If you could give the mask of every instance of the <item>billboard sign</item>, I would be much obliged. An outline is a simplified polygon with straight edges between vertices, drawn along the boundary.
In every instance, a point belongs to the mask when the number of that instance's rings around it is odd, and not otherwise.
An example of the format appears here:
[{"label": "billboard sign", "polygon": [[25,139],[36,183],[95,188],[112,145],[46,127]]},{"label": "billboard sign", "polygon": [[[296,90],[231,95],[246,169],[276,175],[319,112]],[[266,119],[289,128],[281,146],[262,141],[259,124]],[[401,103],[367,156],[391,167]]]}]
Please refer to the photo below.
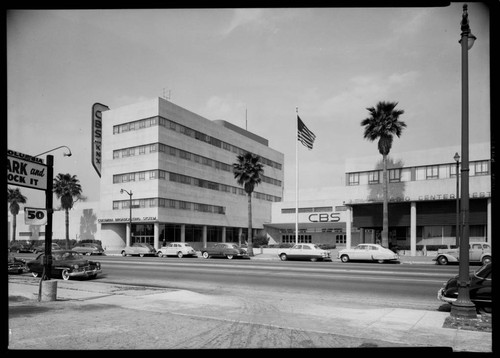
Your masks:
[{"label": "billboard sign", "polygon": [[91,137],[92,159],[92,164],[100,178],[101,175],[102,148],[102,112],[110,109],[105,105],[99,103],[95,103],[92,107]]},{"label": "billboard sign", "polygon": [[10,150],[7,150],[7,180],[8,184],[42,190],[47,190],[47,166],[44,164],[42,159],[18,152]]},{"label": "billboard sign", "polygon": [[24,208],[25,216],[25,224],[28,225],[46,225],[47,223],[47,215],[48,213],[46,209],[40,208],[30,208],[26,207]]}]

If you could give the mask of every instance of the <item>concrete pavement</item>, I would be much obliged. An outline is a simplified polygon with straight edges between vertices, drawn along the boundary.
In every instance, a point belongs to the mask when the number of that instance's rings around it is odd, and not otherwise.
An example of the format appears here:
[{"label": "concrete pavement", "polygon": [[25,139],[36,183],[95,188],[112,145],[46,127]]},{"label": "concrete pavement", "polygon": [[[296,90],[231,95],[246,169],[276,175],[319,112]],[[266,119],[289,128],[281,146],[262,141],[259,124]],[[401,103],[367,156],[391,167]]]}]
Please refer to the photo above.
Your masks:
[{"label": "concrete pavement", "polygon": [[[492,331],[487,331],[451,328],[446,323],[450,316],[448,312],[417,310],[398,308],[367,307],[363,308],[320,306],[289,306],[285,304],[264,307],[243,297],[226,297],[183,290],[111,284],[90,280],[57,280],[57,297],[55,301],[37,301],[40,280],[26,275],[9,275],[9,349],[173,349],[322,348],[338,348],[381,347],[393,349],[414,348],[436,349],[440,353],[453,352],[492,352]],[[259,253],[251,259],[266,259],[266,254]],[[417,259],[410,259],[406,263],[414,263]]]}]

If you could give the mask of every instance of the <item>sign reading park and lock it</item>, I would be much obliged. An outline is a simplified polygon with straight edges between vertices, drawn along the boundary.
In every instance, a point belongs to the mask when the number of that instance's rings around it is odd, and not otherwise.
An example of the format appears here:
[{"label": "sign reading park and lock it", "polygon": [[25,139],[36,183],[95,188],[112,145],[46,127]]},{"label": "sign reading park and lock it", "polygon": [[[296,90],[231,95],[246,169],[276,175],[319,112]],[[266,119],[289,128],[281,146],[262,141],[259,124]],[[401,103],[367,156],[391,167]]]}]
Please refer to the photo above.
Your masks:
[{"label": "sign reading park and lock it", "polygon": [[8,184],[42,190],[47,190],[47,166],[44,164],[42,159],[18,152],[10,150],[7,150],[7,180]]}]

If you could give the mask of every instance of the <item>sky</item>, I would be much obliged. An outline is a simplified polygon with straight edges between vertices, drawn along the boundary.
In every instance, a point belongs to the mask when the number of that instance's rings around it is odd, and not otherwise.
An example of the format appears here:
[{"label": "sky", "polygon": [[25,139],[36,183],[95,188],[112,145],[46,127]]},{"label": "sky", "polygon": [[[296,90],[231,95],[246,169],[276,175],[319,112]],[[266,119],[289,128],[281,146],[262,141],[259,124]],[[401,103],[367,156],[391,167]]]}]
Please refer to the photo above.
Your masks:
[{"label": "sky", "polygon": [[[391,153],[461,145],[461,67],[460,26],[463,2],[454,2],[445,7],[362,8],[140,9],[70,10],[9,10],[6,17],[7,41],[7,149],[33,155],[64,145],[71,149],[72,157],[63,156],[65,149],[54,150],[54,173],[70,173],[79,179],[87,201],[99,201],[99,178],[91,163],[91,106],[97,102],[115,108],[159,97],[168,97],[171,102],[209,119],[223,119],[268,139],[270,147],[285,154],[284,201],[294,200],[296,160],[296,113],[316,136],[312,151],[299,143],[299,187],[301,199],[314,199],[316,189],[345,185],[345,159],[378,154],[377,143],[365,140],[360,122],[369,115],[367,109],[380,101],[394,101],[405,113],[399,118],[408,125],[400,138],[395,137]],[[490,142],[490,68],[489,8],[480,2],[470,2],[468,6],[471,31],[477,38],[469,54],[470,143]],[[44,192],[21,187],[31,206],[44,205]]]}]

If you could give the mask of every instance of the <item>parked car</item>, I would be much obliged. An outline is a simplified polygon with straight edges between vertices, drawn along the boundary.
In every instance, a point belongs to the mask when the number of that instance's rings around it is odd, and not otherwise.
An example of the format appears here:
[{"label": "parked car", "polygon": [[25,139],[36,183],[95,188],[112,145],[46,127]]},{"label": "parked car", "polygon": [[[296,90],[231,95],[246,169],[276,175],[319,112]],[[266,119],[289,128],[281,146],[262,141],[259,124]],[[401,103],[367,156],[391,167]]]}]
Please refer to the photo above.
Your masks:
[{"label": "parked car", "polygon": [[[45,243],[43,242],[39,243],[38,243],[32,247],[32,252],[34,253],[38,253],[45,252]],[[56,243],[52,243],[52,251],[57,250],[61,250],[62,248]]]},{"label": "parked car", "polygon": [[207,259],[211,257],[225,257],[229,259],[238,258],[249,258],[249,257],[246,251],[237,245],[232,243],[218,243],[213,246],[214,247],[206,248],[201,249],[202,257]]},{"label": "parked car", "polygon": [[157,255],[160,257],[172,256],[176,256],[180,258],[187,256],[197,257],[196,251],[194,249],[189,243],[179,242],[174,242],[162,247],[157,251]]},{"label": "parked car", "polygon": [[353,248],[340,250],[338,253],[338,258],[344,263],[351,261],[376,261],[382,263],[388,261],[399,261],[399,255],[391,250],[388,249],[378,244],[370,244],[366,243],[364,244],[359,244]]},{"label": "parked car", "polygon": [[[470,284],[469,289],[469,295],[470,299],[476,306],[479,311],[483,310],[486,312],[491,312],[492,308],[492,263],[488,262],[482,266],[477,270],[469,275]],[[438,290],[437,296],[438,300],[449,303],[455,302],[458,296],[458,281],[459,275],[457,275],[445,282],[442,288]]]},{"label": "parked car", "polygon": [[86,255],[93,255],[91,254],[98,255],[102,255],[104,254],[104,250],[100,244],[94,243],[77,243],[72,249],[72,250],[80,253]]},{"label": "parked car", "polygon": [[303,243],[299,244],[295,244],[292,248],[283,248],[278,255],[282,261],[291,260],[309,260],[313,261],[322,260],[331,260],[331,255],[330,251],[322,249],[315,244],[307,243]]},{"label": "parked car", "polygon": [[16,258],[9,250],[8,257],[8,273],[17,273],[19,274],[24,272],[26,268],[26,261],[22,259]]},{"label": "parked car", "polygon": [[20,241],[13,241],[15,242],[11,242],[9,246],[9,252],[14,252],[21,253],[28,252],[32,252],[32,247],[29,243]]},{"label": "parked car", "polygon": [[[51,277],[60,276],[63,280],[67,280],[72,277],[84,277],[95,278],[102,270],[100,262],[86,260],[83,255],[73,250],[56,250],[52,252]],[[28,262],[27,267],[34,277],[39,277],[43,273],[45,258],[45,253],[42,253],[35,259]]]},{"label": "parked car", "polygon": [[[491,248],[490,244],[483,242],[469,242],[469,262],[479,262],[485,264],[491,261]],[[445,265],[451,262],[459,262],[459,248],[454,248],[452,249],[439,249],[435,258],[432,259],[441,265]]]},{"label": "parked car", "polygon": [[121,255],[124,256],[131,255],[129,256],[137,255],[141,257],[146,256],[156,256],[156,252],[155,248],[151,245],[147,243],[135,243],[130,246],[126,246],[121,252]]}]

